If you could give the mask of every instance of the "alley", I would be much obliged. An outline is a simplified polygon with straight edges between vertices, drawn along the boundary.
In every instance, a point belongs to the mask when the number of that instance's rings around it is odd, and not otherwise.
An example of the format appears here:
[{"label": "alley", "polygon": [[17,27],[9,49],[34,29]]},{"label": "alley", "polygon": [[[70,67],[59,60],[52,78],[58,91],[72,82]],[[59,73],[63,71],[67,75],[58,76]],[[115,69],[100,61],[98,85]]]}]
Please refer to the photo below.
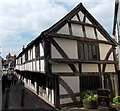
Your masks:
[{"label": "alley", "polygon": [[[30,110],[32,109],[41,110],[39,109],[43,110],[41,109],[46,110],[50,110],[54,111],[55,109],[50,106],[44,102],[44,101],[39,98],[33,93],[21,85],[17,83],[18,84],[12,85],[11,86],[10,91],[9,96],[10,94],[9,99],[9,104],[7,104],[8,108],[5,108],[11,110],[19,109],[23,110],[21,109],[28,109]],[[2,97],[3,97],[2,102],[2,104],[3,102],[2,107],[4,111],[6,104],[6,93],[4,93]],[[24,92],[24,106],[21,106],[21,99],[22,89],[26,90]]]}]

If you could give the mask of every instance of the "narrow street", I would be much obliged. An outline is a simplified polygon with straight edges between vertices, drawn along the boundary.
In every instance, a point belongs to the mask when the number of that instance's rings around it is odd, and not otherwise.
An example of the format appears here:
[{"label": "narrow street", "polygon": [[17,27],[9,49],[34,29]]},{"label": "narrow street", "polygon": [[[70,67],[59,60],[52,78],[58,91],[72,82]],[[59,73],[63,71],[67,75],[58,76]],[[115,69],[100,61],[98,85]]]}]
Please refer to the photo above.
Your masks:
[{"label": "narrow street", "polygon": [[[39,110],[47,110],[51,111],[49,110],[55,111],[55,109],[50,106],[44,102],[44,101],[39,98],[33,93],[21,85],[17,83],[18,84],[12,85],[11,86],[9,94],[10,95],[9,98],[9,103],[6,105],[6,94],[5,92],[2,96],[2,107],[3,111],[7,109],[11,110],[15,110],[19,109],[24,110],[22,109],[27,109],[32,110],[30,109]],[[24,94],[24,106],[21,106],[21,99],[22,89],[25,89]],[[4,108],[6,107],[4,106],[8,106],[8,108]]]}]

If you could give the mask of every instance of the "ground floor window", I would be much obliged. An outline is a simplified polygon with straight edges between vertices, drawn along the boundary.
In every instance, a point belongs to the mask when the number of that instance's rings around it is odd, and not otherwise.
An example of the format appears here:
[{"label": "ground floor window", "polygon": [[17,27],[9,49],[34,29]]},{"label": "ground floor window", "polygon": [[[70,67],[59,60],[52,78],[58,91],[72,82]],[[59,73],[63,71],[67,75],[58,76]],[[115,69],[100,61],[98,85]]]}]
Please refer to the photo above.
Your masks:
[{"label": "ground floor window", "polygon": [[80,76],[80,89],[81,91],[90,90],[98,90],[96,89],[100,88],[100,77],[99,76],[95,76],[89,75],[91,76]]}]

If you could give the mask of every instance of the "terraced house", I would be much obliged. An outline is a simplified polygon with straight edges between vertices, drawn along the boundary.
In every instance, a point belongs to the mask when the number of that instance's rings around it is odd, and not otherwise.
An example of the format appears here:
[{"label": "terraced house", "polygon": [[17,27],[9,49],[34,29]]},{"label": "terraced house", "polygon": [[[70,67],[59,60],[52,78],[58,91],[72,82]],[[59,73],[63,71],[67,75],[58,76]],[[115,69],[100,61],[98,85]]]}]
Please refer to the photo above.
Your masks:
[{"label": "terraced house", "polygon": [[111,96],[114,96],[118,94],[118,83],[117,78],[118,76],[116,72],[117,70],[116,59],[115,48],[117,44],[116,43],[99,23],[95,19],[85,8],[81,3],[77,6],[69,13],[59,21],[48,29],[44,31],[33,41],[18,55],[16,68],[19,75],[24,81],[26,87],[32,91],[41,98],[52,106],[59,108],[66,105],[71,105],[80,103],[81,99],[81,93],[86,90],[90,90],[97,91],[98,88],[109,88],[111,91]]}]

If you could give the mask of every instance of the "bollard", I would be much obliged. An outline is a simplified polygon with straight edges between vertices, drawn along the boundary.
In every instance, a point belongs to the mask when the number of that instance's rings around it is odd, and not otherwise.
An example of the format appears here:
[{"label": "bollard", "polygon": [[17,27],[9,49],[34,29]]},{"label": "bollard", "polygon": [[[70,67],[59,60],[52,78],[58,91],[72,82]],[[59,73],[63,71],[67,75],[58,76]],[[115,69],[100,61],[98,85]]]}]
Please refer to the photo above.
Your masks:
[{"label": "bollard", "polygon": [[25,93],[25,89],[22,89],[21,96],[21,106],[24,106],[24,99]]},{"label": "bollard", "polygon": [[7,108],[9,108],[9,99],[10,93],[10,89],[7,89],[6,92],[5,105],[4,107]]}]

